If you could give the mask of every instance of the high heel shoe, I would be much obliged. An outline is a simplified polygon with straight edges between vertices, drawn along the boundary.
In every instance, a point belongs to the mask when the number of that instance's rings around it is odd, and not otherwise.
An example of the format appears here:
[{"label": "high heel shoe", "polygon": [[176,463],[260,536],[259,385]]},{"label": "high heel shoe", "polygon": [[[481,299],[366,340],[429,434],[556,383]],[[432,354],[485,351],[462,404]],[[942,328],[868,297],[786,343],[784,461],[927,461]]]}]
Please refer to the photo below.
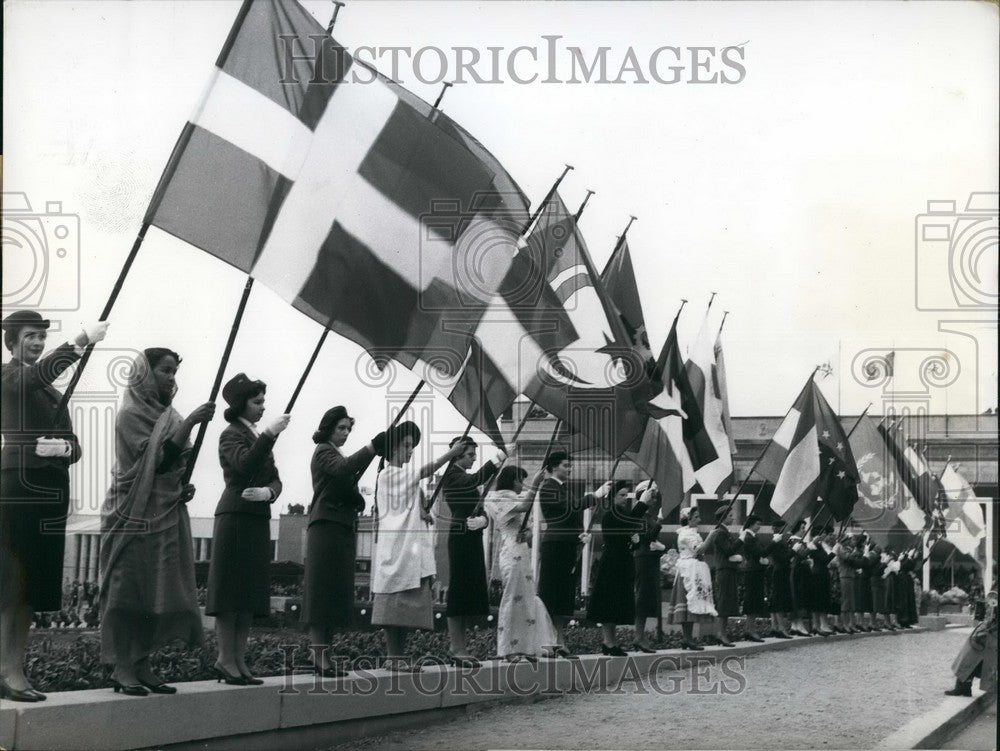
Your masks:
[{"label": "high heel shoe", "polygon": [[689,641],[684,640],[681,645],[682,649],[696,651],[703,651],[704,647]]},{"label": "high heel shoe", "polygon": [[241,672],[241,675],[244,679],[248,685],[263,685],[264,683],[263,679],[258,678],[251,673],[249,674],[245,674]]},{"label": "high heel shoe", "polygon": [[718,645],[725,647],[734,647],[735,645],[734,643],[727,640],[721,637],[718,637],[717,640]]},{"label": "high heel shoe", "polygon": [[32,688],[27,690],[27,692],[35,696],[38,701],[43,701],[47,699],[47,695],[35,689]]},{"label": "high heel shoe", "polygon": [[125,685],[121,684],[118,680],[113,680],[113,689],[116,694],[120,692],[127,696],[132,696],[143,697],[148,696],[149,692],[142,684]]},{"label": "high heel shoe", "polygon": [[177,688],[162,682],[155,684],[139,679],[139,683],[151,693],[156,694],[172,695],[177,693]]},{"label": "high heel shoe", "polygon": [[231,675],[221,664],[217,663],[213,667],[218,682],[224,682],[228,685],[233,685],[242,686],[249,685],[246,680],[242,675]]},{"label": "high heel shoe", "polygon": [[656,650],[643,645],[638,642],[634,642],[632,646],[633,650],[648,654],[652,654],[656,652]]},{"label": "high heel shoe", "polygon": [[449,659],[455,667],[462,668],[467,668],[471,669],[480,667],[481,663],[477,659],[473,657],[449,656]]},{"label": "high heel shoe", "polygon": [[43,700],[38,697],[33,689],[20,690],[11,688],[6,682],[6,680],[0,679],[0,698],[7,699],[14,701],[33,703]]},{"label": "high heel shoe", "polygon": [[601,653],[605,656],[627,656],[627,653],[617,644],[610,646],[601,643]]}]

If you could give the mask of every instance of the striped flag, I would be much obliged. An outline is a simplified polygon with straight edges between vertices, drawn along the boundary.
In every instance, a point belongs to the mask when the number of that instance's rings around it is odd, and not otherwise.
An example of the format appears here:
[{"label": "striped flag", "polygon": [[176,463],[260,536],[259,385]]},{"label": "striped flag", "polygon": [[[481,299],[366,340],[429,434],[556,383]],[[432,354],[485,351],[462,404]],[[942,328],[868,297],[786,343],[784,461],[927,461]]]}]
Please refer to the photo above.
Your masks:
[{"label": "striped flag", "polygon": [[706,493],[715,494],[725,492],[731,486],[733,477],[732,443],[724,420],[728,409],[723,403],[723,388],[719,380],[716,358],[716,341],[712,336],[709,318],[706,314],[685,366],[691,386],[701,410],[704,428],[715,449],[716,459],[696,468],[695,474],[699,484]]},{"label": "striped flag", "polygon": [[544,360],[536,377],[523,392],[545,410],[561,419],[569,432],[580,434],[585,440],[602,448],[613,457],[618,457],[642,437],[646,420],[642,405],[654,393],[642,357],[635,349],[593,266],[583,236],[559,195],[555,193],[545,205],[523,251],[544,270],[548,285],[559,301],[576,335],[567,338],[569,343]]},{"label": "striped flag", "polygon": [[840,423],[811,377],[765,450],[757,471],[776,486],[770,504],[772,510],[791,524],[808,515],[814,514],[822,504],[826,505],[834,519],[842,521],[850,516],[858,497],[858,471],[849,443]]},{"label": "striped flag", "polygon": [[981,562],[985,557],[985,549],[981,550],[981,541],[986,540],[986,527],[984,514],[973,489],[964,477],[963,478],[949,462],[941,477],[941,485],[947,500],[945,511],[946,539],[961,552],[975,558]]},{"label": "striped flag", "polygon": [[[244,0],[205,95],[180,137],[147,212],[145,221],[249,273],[303,313],[365,348],[380,361],[390,357],[424,375],[483,431],[498,436],[494,417],[517,393],[511,362],[562,343],[536,333],[537,311],[521,302],[523,288],[541,273],[526,260],[514,264],[519,234],[527,220],[528,200],[500,163],[465,130],[418,98],[349,56],[295,0]],[[538,306],[562,310],[543,290]],[[562,337],[573,337],[571,324],[563,323]]]},{"label": "striped flag", "polygon": [[914,449],[905,443],[902,437],[902,423],[900,422],[893,426],[879,424],[878,429],[886,443],[899,473],[900,478],[919,507],[926,513],[931,513],[935,508],[934,499],[929,486],[918,479],[922,472],[922,461]]}]

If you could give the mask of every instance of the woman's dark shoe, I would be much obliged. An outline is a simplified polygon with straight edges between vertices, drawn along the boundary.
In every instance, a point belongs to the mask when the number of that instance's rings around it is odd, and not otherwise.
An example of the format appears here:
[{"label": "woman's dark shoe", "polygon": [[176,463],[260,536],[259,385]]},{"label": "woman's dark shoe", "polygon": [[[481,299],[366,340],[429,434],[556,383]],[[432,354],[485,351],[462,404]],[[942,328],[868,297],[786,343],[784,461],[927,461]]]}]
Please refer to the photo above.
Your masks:
[{"label": "woman's dark shoe", "polygon": [[557,646],[554,651],[556,655],[565,659],[580,660],[579,656],[574,654],[570,653],[566,647],[562,646]]},{"label": "woman's dark shoe", "polygon": [[151,693],[156,694],[162,694],[169,695],[177,693],[177,688],[162,682],[155,684],[147,682],[139,678],[139,683]]},{"label": "woman's dark shoe", "polygon": [[242,675],[232,675],[222,666],[217,662],[213,667],[218,682],[224,682],[228,685],[233,685],[242,686],[249,685],[246,680]]},{"label": "woman's dark shoe", "polygon": [[35,689],[31,688],[32,689],[28,689],[28,692],[37,697],[38,701],[43,701],[47,699],[47,695]]},{"label": "woman's dark shoe", "polygon": [[633,650],[648,654],[652,654],[657,651],[638,642],[634,642],[632,646]]},{"label": "woman's dark shoe", "polygon": [[825,638],[831,636],[833,632],[832,631],[822,630],[815,632],[820,636]]},{"label": "woman's dark shoe", "polygon": [[264,683],[263,679],[258,678],[252,674],[246,674],[240,673],[248,685],[263,685]]},{"label": "woman's dark shoe", "polygon": [[971,688],[972,682],[970,681],[965,682],[957,680],[956,681],[954,688],[950,690],[946,690],[943,694],[950,696],[971,697],[972,695]]},{"label": "woman's dark shoe", "polygon": [[721,637],[716,639],[720,646],[727,647],[734,647],[735,645],[734,643],[727,640]]},{"label": "woman's dark shoe", "polygon": [[705,648],[693,642],[683,640],[681,644],[682,649],[696,651],[703,651]]},{"label": "woman's dark shoe", "polygon": [[0,679],[0,698],[7,699],[14,701],[33,703],[41,700],[34,689],[19,690],[11,688],[4,680]]},{"label": "woman's dark shoe", "polygon": [[779,631],[774,633],[774,637],[782,639],[793,639],[792,635],[784,632]]},{"label": "woman's dark shoe", "polygon": [[142,684],[128,685],[124,685],[115,680],[113,682],[113,689],[116,694],[120,692],[127,696],[148,696],[149,692]]},{"label": "woman's dark shoe", "polygon": [[757,643],[764,643],[764,639],[753,635],[747,635],[744,640]]},{"label": "woman's dark shoe", "polygon": [[627,656],[627,653],[617,644],[610,646],[602,643],[601,645],[602,655],[609,656]]},{"label": "woman's dark shoe", "polygon": [[832,630],[836,633],[842,634],[846,634],[847,632],[845,628],[841,626],[837,625],[836,625],[832,627]]}]

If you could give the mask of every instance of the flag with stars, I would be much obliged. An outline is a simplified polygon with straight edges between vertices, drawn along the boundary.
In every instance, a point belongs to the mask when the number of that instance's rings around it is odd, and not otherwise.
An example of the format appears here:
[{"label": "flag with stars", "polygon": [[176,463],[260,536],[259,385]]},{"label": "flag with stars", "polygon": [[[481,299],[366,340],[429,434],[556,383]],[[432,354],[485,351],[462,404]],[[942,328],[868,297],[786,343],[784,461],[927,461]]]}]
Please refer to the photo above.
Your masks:
[{"label": "flag with stars", "polygon": [[616,458],[642,438],[646,421],[643,406],[654,392],[641,352],[635,348],[593,265],[583,235],[559,195],[555,193],[544,206],[523,250],[542,270],[549,287],[559,301],[576,335],[569,338],[566,346],[549,354],[523,393],[545,410],[561,419],[567,434],[572,434],[571,447],[575,450],[597,445]]},{"label": "flag with stars", "polygon": [[858,499],[858,472],[848,439],[838,419],[811,377],[807,383],[766,449],[758,466],[759,473],[776,486],[769,505],[772,511],[792,524],[805,516],[812,516],[823,506],[827,507],[835,520],[842,521],[849,517]]}]

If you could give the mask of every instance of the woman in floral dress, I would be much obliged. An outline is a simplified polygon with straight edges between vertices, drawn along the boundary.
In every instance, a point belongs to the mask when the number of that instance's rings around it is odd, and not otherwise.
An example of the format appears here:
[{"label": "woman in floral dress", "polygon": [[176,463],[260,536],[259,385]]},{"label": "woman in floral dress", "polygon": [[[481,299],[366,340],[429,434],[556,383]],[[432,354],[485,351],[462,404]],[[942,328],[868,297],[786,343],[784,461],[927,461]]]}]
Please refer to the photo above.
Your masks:
[{"label": "woman in floral dress", "polygon": [[683,639],[682,645],[684,649],[703,650],[692,639],[693,626],[694,622],[712,622],[717,615],[713,596],[711,572],[708,565],[701,558],[707,546],[697,529],[700,516],[696,507],[681,510],[681,526],[678,531],[677,546],[679,555],[669,608],[668,623],[682,625]]},{"label": "woman in floral dress", "polygon": [[518,540],[524,514],[530,512],[534,492],[522,489],[527,472],[518,466],[506,466],[499,472],[495,491],[488,494],[484,507],[500,536],[500,550],[498,559],[503,585],[503,593],[498,614],[497,641],[497,653],[512,662],[525,660],[534,661],[537,655],[549,657],[557,640],[553,625],[545,606],[537,595],[531,565],[531,551],[527,542]]}]

